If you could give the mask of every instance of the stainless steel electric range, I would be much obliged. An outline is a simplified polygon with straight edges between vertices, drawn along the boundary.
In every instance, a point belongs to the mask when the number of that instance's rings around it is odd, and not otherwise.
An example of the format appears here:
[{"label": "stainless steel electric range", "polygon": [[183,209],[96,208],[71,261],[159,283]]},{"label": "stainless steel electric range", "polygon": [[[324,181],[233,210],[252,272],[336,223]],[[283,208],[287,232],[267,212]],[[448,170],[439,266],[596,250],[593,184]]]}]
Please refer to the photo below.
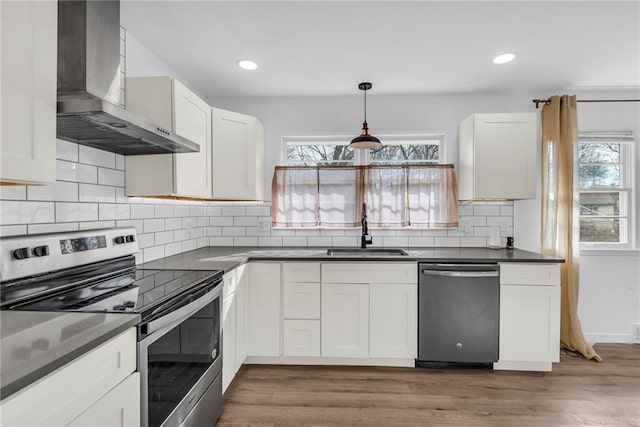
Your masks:
[{"label": "stainless steel electric range", "polygon": [[213,426],[221,413],[222,401],[221,313],[222,285],[222,271],[154,270],[136,268],[134,255],[138,250],[135,228],[118,228],[75,232],[7,237],[0,239],[0,310],[106,312],[139,313],[142,320],[137,326],[138,348],[138,369],[141,375],[141,420],[143,426],[206,425]]}]

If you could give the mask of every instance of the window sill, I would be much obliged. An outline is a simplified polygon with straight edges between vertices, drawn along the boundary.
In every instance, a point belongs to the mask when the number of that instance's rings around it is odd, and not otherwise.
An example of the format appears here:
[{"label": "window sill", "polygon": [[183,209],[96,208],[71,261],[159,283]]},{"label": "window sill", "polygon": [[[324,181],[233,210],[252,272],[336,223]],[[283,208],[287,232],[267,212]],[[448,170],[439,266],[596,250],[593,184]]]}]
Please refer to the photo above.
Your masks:
[{"label": "window sill", "polygon": [[580,248],[580,256],[640,256],[640,249],[626,248],[613,248],[609,249],[605,248]]}]

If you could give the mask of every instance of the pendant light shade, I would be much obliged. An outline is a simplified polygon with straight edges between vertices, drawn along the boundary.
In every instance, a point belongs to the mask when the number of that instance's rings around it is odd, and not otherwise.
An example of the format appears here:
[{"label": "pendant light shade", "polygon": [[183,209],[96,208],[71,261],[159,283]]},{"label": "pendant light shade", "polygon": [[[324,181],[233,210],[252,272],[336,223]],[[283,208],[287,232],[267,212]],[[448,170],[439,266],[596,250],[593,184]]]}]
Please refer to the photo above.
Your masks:
[{"label": "pendant light shade", "polygon": [[360,149],[374,148],[378,148],[382,146],[382,145],[379,139],[369,134],[368,125],[366,118],[366,91],[372,88],[372,84],[368,82],[363,82],[358,85],[358,88],[364,92],[364,120],[362,126],[361,134],[352,140],[349,147]]}]

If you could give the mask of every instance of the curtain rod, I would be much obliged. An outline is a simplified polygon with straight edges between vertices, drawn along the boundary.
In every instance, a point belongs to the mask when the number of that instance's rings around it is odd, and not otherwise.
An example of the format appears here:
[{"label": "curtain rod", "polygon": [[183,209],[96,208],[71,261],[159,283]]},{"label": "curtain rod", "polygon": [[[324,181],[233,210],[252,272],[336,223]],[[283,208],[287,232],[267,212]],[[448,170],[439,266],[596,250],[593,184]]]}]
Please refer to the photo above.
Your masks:
[{"label": "curtain rod", "polygon": [[[590,100],[584,99],[586,100],[577,100],[577,102],[591,102],[595,103],[600,102],[640,102],[640,99],[610,99],[594,100]],[[539,104],[543,103],[543,104],[547,105],[550,103],[550,99],[533,99],[532,102],[535,103],[535,106],[537,110],[539,108]]]}]

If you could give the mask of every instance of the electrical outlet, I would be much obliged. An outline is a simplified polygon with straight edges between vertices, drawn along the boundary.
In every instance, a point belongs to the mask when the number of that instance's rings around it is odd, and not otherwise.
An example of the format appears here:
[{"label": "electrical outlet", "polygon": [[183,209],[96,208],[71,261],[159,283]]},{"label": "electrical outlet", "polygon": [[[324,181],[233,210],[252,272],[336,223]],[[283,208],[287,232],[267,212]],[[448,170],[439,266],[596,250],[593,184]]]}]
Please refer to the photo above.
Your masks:
[{"label": "electrical outlet", "polygon": [[268,219],[258,219],[257,226],[257,230],[260,232],[266,232],[270,231],[271,225],[271,221]]}]

